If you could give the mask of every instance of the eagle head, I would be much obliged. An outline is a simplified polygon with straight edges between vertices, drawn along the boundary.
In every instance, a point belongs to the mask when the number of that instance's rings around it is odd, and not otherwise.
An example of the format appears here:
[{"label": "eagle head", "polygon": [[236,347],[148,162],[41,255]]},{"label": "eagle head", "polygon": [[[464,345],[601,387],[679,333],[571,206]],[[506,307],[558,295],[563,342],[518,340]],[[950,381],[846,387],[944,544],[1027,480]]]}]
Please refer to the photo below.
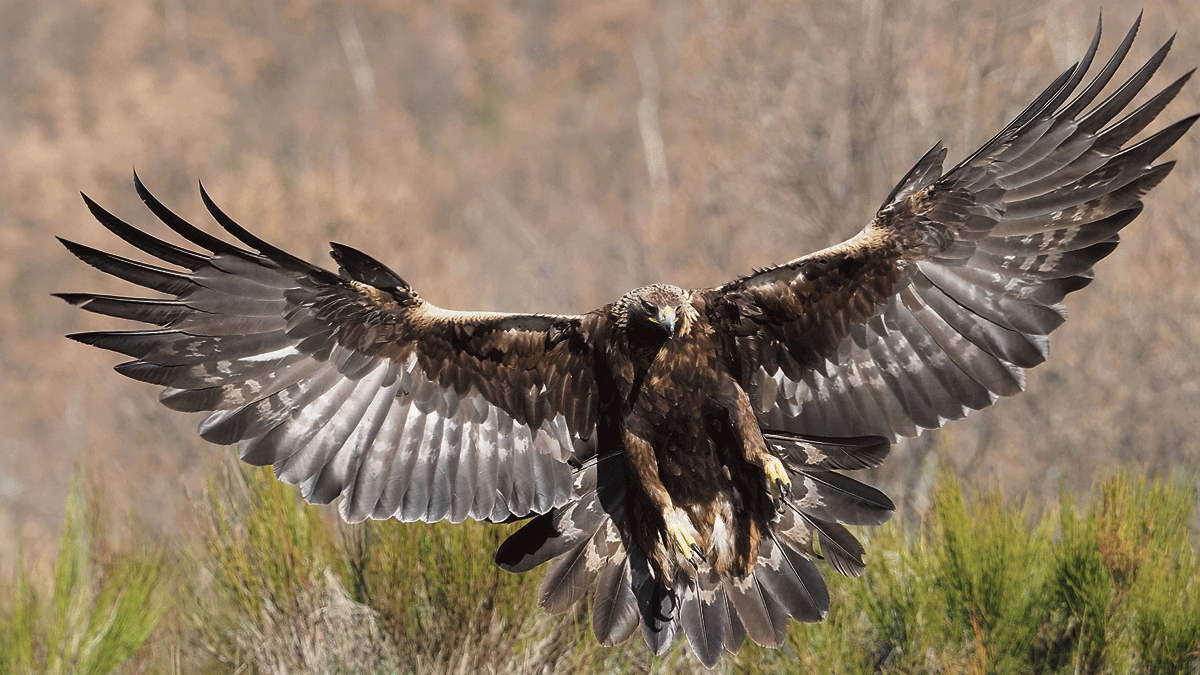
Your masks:
[{"label": "eagle head", "polygon": [[655,284],[630,291],[617,304],[618,324],[632,334],[670,339],[688,332],[697,314],[691,303],[691,294],[675,286],[664,284]]}]

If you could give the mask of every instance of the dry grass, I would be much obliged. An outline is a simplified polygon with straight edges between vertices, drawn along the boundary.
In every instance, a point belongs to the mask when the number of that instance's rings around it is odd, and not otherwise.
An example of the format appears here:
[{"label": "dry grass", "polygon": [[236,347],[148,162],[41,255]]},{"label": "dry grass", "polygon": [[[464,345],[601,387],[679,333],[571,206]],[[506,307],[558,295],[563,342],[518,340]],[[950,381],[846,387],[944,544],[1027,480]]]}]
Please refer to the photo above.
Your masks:
[{"label": "dry grass", "polygon": [[[61,340],[61,334],[106,325],[49,299],[50,290],[119,289],[77,263],[51,239],[56,234],[111,248],[113,240],[86,215],[77,189],[137,223],[150,222],[129,186],[132,165],[165,202],[202,222],[196,179],[237,219],[311,260],[323,259],[324,242],[334,238],[373,251],[434,302],[457,308],[569,311],[590,309],[652,279],[702,286],[842,239],[863,224],[897,177],[935,140],[946,140],[953,160],[975,147],[1086,47],[1100,3],[1019,0],[810,3],[733,0],[589,3],[569,9],[542,2],[309,2],[0,2],[0,454],[0,548],[8,562],[22,539],[33,557],[54,545],[71,468],[86,459],[103,476],[120,508],[137,512],[159,533],[177,533],[189,494],[197,494],[219,451],[201,444],[186,421],[155,405],[152,390],[109,373],[114,357]],[[1054,340],[1051,362],[1031,374],[1028,394],[899,449],[878,477],[900,501],[921,506],[938,459],[1016,494],[1052,502],[1060,486],[1085,487],[1120,463],[1160,473],[1200,464],[1200,240],[1193,211],[1200,178],[1200,135],[1192,133],[1169,154],[1180,163],[1089,289],[1070,300],[1073,318]],[[1149,6],[1134,58],[1144,58],[1175,29],[1180,31],[1163,82],[1200,63],[1200,6],[1190,0],[1166,0]],[[1169,113],[1174,118],[1200,109],[1200,88],[1192,83]],[[1108,48],[1134,17],[1132,9],[1107,12]]]}]

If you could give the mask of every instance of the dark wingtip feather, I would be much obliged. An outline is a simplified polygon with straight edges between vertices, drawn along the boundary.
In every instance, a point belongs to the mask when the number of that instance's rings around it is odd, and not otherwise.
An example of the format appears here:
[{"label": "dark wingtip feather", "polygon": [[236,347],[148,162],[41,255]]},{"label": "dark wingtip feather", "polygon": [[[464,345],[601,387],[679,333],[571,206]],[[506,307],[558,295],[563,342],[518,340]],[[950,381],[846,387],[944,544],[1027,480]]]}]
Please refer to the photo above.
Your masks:
[{"label": "dark wingtip feather", "polygon": [[203,231],[192,225],[169,209],[148,190],[140,179],[135,169],[133,177],[135,190],[144,203],[152,213],[171,229],[189,241],[210,251],[219,254],[223,253],[245,258],[250,254],[245,251]]},{"label": "dark wingtip feather", "polygon": [[199,189],[203,203],[212,216],[222,228],[242,242],[281,266],[297,271],[308,273],[319,273],[323,271],[301,259],[274,246],[254,235],[234,221],[217,206],[206,191],[202,183],[199,183]]},{"label": "dark wingtip feather", "polygon": [[1187,117],[1177,122],[1130,147],[1123,150],[1114,157],[1124,157],[1135,155],[1143,162],[1148,163],[1153,161],[1177,142],[1195,123],[1200,117],[1200,112]]},{"label": "dark wingtip feather", "polygon": [[169,386],[173,381],[177,367],[166,367],[138,360],[119,364],[114,367],[115,371],[122,375],[138,381],[164,386]]},{"label": "dark wingtip feather", "polygon": [[85,293],[63,293],[57,292],[50,295],[61,299],[74,306],[82,306],[93,297],[89,294]]},{"label": "dark wingtip feather", "polygon": [[1102,32],[1102,17],[1098,17],[1096,29],[1092,40],[1083,58],[1077,63],[1071,78],[1046,107],[1047,111],[1056,111],[1077,87],[1091,66],[1099,45]]},{"label": "dark wingtip feather", "polygon": [[1075,119],[1096,98],[1107,85],[1127,55],[1137,34],[1140,23],[1140,17],[1134,23],[1118,47],[1105,65],[1084,90],[1062,109],[1059,113],[1062,118]]},{"label": "dark wingtip feather", "polygon": [[410,288],[406,281],[386,266],[363,252],[348,246],[334,242],[330,242],[330,255],[339,264],[341,273],[348,278],[380,288],[388,289],[397,288]]},{"label": "dark wingtip feather", "polygon": [[164,336],[177,334],[174,330],[146,330],[144,331],[106,331],[84,332],[68,334],[67,338],[80,343],[123,354],[135,358],[143,358],[152,350],[163,342]]},{"label": "dark wingtip feather", "polygon": [[67,250],[83,262],[101,271],[126,281],[161,292],[178,296],[193,288],[195,284],[186,276],[173,271],[157,267],[98,250],[60,237],[55,237]]},{"label": "dark wingtip feather", "polygon": [[1173,44],[1173,36],[1153,54],[1141,67],[1102,102],[1078,119],[1079,129],[1087,133],[1096,133],[1116,116],[1121,113],[1152,78],[1165,59]]},{"label": "dark wingtip feather", "polygon": [[88,293],[56,293],[52,295],[89,312],[163,326],[169,326],[183,318],[191,309],[178,301],[170,300],[158,300]]},{"label": "dark wingtip feather", "polygon": [[209,262],[207,257],[156,238],[130,225],[106,210],[82,192],[80,194],[90,212],[100,224],[121,239],[147,253],[167,262],[193,270]]},{"label": "dark wingtip feather", "polygon": [[963,168],[972,164],[980,157],[995,150],[998,144],[1004,143],[1019,128],[1035,119],[1046,110],[1048,105],[1072,78],[1079,64],[1076,63],[1063,72],[1030,103],[1024,110],[999,132],[977,150],[962,161],[947,173],[952,174]]}]

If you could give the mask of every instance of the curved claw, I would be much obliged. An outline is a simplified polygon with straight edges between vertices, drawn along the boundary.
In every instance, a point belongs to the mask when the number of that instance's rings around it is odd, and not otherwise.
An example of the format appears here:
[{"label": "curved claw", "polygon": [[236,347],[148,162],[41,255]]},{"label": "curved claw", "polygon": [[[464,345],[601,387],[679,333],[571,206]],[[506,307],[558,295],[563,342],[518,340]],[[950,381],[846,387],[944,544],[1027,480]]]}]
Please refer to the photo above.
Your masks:
[{"label": "curved claw", "polygon": [[684,558],[694,567],[699,568],[700,562],[706,562],[706,557],[696,538],[696,533],[689,517],[682,509],[674,508],[663,515],[666,525],[666,537],[679,553]]},{"label": "curved claw", "polygon": [[775,510],[779,513],[783,511],[785,499],[790,499],[792,495],[792,483],[782,462],[774,456],[767,455],[763,460],[763,469],[766,475],[769,489]]}]

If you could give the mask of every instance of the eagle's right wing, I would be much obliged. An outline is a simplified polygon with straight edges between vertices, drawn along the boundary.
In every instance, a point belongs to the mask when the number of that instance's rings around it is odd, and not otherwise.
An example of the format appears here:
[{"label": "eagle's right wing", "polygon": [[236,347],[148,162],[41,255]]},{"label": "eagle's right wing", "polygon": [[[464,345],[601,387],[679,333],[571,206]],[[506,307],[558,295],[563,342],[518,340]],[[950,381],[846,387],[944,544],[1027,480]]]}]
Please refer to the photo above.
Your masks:
[{"label": "eagle's right wing", "polygon": [[1133,145],[1126,144],[1150,124],[1188,80],[1189,72],[1114,123],[1164,60],[1170,41],[1102,102],[1092,105],[1126,56],[1137,30],[1136,23],[1107,64],[1072,100],[1099,43],[1099,29],[1084,60],[1061,75],[1023,113],[969,158],[942,175],[945,152],[939,145],[925,155],[893,191],[869,227],[845,243],[695,295],[734,341],[734,365],[765,427],[788,432],[824,436],[914,436],[1023,389],[1025,371],[1047,357],[1047,335],[1065,320],[1064,296],[1089,284],[1093,265],[1117,247],[1119,231],[1142,211],[1141,198],[1167,175],[1174,163],[1153,163],[1196,122],[1193,115]]},{"label": "eagle's right wing", "polygon": [[252,250],[241,248],[191,226],[154,198],[135,177],[135,187],[152,212],[178,234],[211,253],[200,253],[164,242],[130,226],[85,197],[89,209],[106,228],[129,243],[182,271],[142,263],[62,240],[74,255],[106,273],[173,297],[155,300],[70,292],[59,296],[85,310],[156,325],[161,329],[80,333],[71,338],[135,358],[116,369],[127,377],[167,387],[160,398],[170,408],[186,412],[212,411],[200,426],[200,436],[217,444],[239,443],[242,460],[258,465],[272,464],[280,480],[300,485],[307,501],[326,504],[345,491],[342,513],[349,520],[396,518],[403,520],[500,520],[545,512],[568,501],[572,494],[572,466],[594,454],[597,401],[588,337],[599,316],[555,316],[452,312],[425,303],[397,274],[350,247],[333,245],[341,276],[299,260],[250,234],[222,213],[201,190],[204,202],[220,225]]}]

